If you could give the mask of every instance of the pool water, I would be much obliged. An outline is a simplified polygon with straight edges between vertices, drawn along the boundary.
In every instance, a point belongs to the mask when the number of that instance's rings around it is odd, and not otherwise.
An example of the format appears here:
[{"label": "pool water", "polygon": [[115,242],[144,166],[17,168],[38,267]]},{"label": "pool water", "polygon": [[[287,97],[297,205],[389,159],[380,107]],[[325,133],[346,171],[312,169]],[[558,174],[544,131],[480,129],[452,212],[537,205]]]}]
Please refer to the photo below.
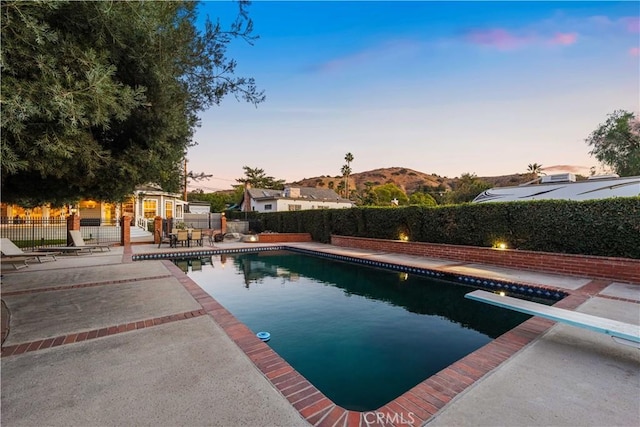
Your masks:
[{"label": "pool water", "polygon": [[285,251],[268,251],[239,255],[219,255],[191,261],[175,261],[200,286],[254,332],[265,331],[271,333],[270,347],[335,403],[347,409],[364,411],[378,408],[402,394],[417,384],[526,320],[529,316],[465,299],[464,295],[473,289],[444,281]]}]

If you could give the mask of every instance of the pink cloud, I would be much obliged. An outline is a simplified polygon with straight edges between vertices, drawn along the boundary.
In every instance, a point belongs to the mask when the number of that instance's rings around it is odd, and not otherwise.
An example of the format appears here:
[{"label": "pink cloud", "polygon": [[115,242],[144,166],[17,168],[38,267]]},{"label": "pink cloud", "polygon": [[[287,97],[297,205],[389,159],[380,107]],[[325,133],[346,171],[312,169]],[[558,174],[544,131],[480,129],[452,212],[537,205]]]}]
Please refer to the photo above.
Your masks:
[{"label": "pink cloud", "polygon": [[574,44],[577,40],[577,34],[575,33],[556,33],[550,40],[551,44],[559,45],[563,45],[565,46]]},{"label": "pink cloud", "polygon": [[493,47],[500,49],[514,49],[526,43],[528,39],[517,36],[503,29],[496,28],[498,29],[480,30],[473,31],[466,35],[467,40],[474,44]]},{"label": "pink cloud", "polygon": [[640,56],[640,47],[632,47],[634,48],[630,48],[628,52],[630,56],[636,57]]},{"label": "pink cloud", "polygon": [[632,33],[640,33],[640,18],[636,17],[627,17],[622,19],[625,25],[627,31],[631,32]]},{"label": "pink cloud", "polygon": [[473,44],[478,45],[491,47],[502,50],[512,50],[535,45],[548,45],[569,46],[575,44],[578,39],[578,33],[574,32],[558,32],[553,35],[543,35],[532,33],[524,35],[518,34],[499,28],[494,29],[480,30],[475,30],[467,33],[465,37],[467,41]]}]

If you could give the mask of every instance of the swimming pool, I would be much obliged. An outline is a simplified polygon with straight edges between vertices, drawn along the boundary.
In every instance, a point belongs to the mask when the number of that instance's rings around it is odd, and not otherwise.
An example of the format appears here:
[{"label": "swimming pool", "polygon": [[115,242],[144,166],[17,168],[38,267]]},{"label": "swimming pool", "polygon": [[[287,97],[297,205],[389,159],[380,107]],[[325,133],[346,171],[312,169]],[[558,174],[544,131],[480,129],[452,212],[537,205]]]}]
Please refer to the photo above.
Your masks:
[{"label": "swimming pool", "polygon": [[206,257],[175,261],[191,278],[253,331],[267,331],[271,333],[270,346],[292,366],[328,397],[343,408],[363,411],[378,408],[435,373],[524,321],[528,316],[462,298],[471,288],[408,273],[379,269],[284,251],[268,251],[255,253]]}]

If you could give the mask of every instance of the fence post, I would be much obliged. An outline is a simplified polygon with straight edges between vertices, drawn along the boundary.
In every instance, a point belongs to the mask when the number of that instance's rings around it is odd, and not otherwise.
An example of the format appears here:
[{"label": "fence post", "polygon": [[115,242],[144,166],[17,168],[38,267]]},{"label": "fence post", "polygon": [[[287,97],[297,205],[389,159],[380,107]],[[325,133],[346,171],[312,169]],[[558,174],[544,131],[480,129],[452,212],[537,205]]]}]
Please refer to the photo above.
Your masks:
[{"label": "fence post", "polygon": [[163,228],[163,220],[161,216],[156,216],[154,219],[154,244],[160,244],[164,231]]},{"label": "fence post", "polygon": [[224,212],[222,212],[221,215],[221,233],[224,235],[226,233],[227,225],[227,220]]},{"label": "fence post", "polygon": [[73,213],[67,217],[67,246],[72,246],[73,242],[70,236],[69,231],[80,231],[80,218],[78,214],[77,213]]},{"label": "fence post", "polygon": [[126,215],[122,217],[121,222],[121,244],[122,246],[126,246],[130,245],[131,241],[130,232],[131,221],[131,217]]}]

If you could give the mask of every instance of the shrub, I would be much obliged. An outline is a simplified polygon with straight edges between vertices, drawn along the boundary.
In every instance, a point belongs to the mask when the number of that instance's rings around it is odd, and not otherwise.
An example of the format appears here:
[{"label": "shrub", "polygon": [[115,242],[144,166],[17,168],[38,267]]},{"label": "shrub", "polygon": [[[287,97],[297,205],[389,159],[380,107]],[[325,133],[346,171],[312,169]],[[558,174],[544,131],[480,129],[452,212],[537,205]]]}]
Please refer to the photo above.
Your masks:
[{"label": "shrub", "polygon": [[634,258],[640,258],[640,197],[576,202],[549,200],[539,201],[453,205],[436,207],[414,206],[390,208],[372,207],[356,207],[351,209],[313,210],[259,214],[252,212],[250,216],[258,215],[264,229],[279,232],[309,232],[314,241],[329,243],[332,234],[385,239],[398,239],[400,230],[407,233],[411,241],[489,247],[498,240],[505,241],[511,249]]}]

